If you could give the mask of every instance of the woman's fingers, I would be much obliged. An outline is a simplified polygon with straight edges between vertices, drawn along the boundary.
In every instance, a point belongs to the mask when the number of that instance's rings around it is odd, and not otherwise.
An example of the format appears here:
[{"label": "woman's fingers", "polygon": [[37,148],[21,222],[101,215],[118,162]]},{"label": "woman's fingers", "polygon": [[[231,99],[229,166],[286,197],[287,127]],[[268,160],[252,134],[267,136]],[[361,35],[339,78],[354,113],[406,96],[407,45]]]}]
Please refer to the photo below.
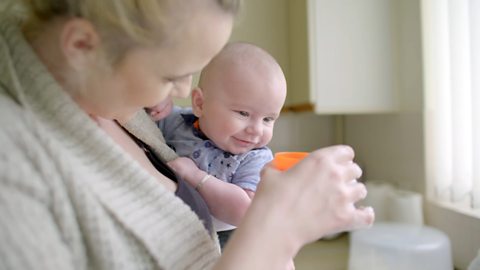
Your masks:
[{"label": "woman's fingers", "polygon": [[[343,145],[339,145],[317,150],[314,155],[319,160],[330,160],[330,164],[323,163],[321,168],[317,168],[317,170],[331,170],[329,176],[335,179],[317,178],[322,182],[327,182],[331,185],[336,186],[336,188],[331,189],[334,200],[338,203],[335,216],[340,217],[337,228],[344,228],[344,230],[349,230],[362,228],[370,226],[373,222],[374,218],[374,213],[372,208],[356,208],[355,203],[363,199],[367,196],[367,190],[364,184],[360,183],[356,180],[362,176],[362,170],[358,164],[353,161],[354,156],[354,152],[351,147]],[[337,194],[334,193],[337,189]]]},{"label": "woman's fingers", "polygon": [[352,189],[352,195],[351,197],[354,202],[356,202],[363,199],[367,196],[367,190],[364,184],[360,183],[359,182],[355,180],[351,180],[350,185]]},{"label": "woman's fingers", "polygon": [[298,239],[306,240],[307,242],[327,234],[348,230],[363,228],[370,226],[374,219],[373,208],[356,208],[355,203],[367,196],[366,186],[356,181],[362,174],[361,168],[353,161],[354,153],[352,147],[343,145],[324,148],[313,152],[295,166],[284,172],[277,171],[271,166],[266,166],[262,172],[262,180],[257,190],[257,194],[267,195],[269,199],[276,199],[268,205],[274,205],[275,209],[282,209],[291,215],[290,223],[281,220],[285,226],[297,228],[291,231],[298,232]]},{"label": "woman's fingers", "polygon": [[375,217],[374,211],[372,207],[360,207],[355,210],[355,211],[353,215],[352,229],[351,227],[350,230],[367,228],[371,226],[373,224]]},{"label": "woman's fingers", "polygon": [[352,161],[346,165],[345,174],[345,178],[347,181],[351,181],[351,179],[359,179],[362,175],[362,170],[358,164]]},{"label": "woman's fingers", "polygon": [[344,162],[352,161],[355,155],[354,156],[354,151],[350,146],[346,145],[336,145],[334,146],[326,147],[312,152],[312,155],[327,156],[332,157],[335,162],[343,163]]}]

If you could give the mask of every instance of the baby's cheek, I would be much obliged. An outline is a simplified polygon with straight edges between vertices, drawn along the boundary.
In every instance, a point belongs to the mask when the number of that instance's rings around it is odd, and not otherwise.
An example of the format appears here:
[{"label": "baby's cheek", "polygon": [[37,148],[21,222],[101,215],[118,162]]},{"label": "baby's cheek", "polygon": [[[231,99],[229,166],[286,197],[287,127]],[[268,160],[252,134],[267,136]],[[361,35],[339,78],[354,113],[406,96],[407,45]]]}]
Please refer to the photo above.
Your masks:
[{"label": "baby's cheek", "polygon": [[257,147],[262,147],[267,145],[271,140],[273,136],[273,130],[271,129],[267,130],[266,130],[263,135],[260,143],[261,144],[263,144]]}]

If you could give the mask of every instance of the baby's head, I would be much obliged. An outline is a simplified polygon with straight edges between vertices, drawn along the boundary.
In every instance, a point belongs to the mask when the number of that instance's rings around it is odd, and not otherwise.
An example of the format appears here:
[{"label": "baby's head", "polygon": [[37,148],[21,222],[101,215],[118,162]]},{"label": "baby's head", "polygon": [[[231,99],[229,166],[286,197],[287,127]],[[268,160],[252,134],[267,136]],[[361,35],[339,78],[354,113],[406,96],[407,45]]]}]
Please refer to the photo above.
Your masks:
[{"label": "baby's head", "polygon": [[194,114],[199,118],[199,125],[202,132],[220,148],[233,154],[240,154],[266,145],[271,141],[275,120],[278,118],[286,97],[286,80],[281,68],[274,58],[264,50],[254,45],[246,43],[230,43],[201,71],[199,86],[192,91],[192,106]]}]

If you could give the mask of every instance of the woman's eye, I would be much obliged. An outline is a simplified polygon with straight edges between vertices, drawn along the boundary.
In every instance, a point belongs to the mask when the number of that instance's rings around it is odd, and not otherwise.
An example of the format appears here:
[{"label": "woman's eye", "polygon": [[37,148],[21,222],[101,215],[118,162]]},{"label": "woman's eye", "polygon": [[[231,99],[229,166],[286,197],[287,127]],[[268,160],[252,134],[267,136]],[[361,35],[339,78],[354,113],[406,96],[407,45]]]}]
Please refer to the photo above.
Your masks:
[{"label": "woman's eye", "polygon": [[249,116],[248,112],[242,111],[237,111],[238,114],[244,117],[248,117]]},{"label": "woman's eye", "polygon": [[191,75],[189,74],[187,75],[178,76],[172,77],[166,77],[165,80],[170,83],[177,83],[185,81],[191,77]]},{"label": "woman's eye", "polygon": [[168,83],[175,83],[175,79],[173,78],[164,78],[164,81]]}]

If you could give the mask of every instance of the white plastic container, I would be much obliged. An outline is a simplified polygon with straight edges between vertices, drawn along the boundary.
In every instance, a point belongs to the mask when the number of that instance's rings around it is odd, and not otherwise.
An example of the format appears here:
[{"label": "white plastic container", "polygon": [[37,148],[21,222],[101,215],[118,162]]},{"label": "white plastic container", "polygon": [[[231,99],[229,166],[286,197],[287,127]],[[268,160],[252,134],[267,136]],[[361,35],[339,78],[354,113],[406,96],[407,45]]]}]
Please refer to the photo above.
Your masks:
[{"label": "white plastic container", "polygon": [[377,223],[370,229],[351,232],[350,237],[350,245],[349,270],[442,270],[452,270],[453,267],[450,242],[446,234],[436,229],[426,226],[418,226],[410,224],[390,223]]},{"label": "white plastic container", "polygon": [[468,270],[480,270],[480,250],[479,250],[477,255],[474,259],[469,265],[467,269]]}]

